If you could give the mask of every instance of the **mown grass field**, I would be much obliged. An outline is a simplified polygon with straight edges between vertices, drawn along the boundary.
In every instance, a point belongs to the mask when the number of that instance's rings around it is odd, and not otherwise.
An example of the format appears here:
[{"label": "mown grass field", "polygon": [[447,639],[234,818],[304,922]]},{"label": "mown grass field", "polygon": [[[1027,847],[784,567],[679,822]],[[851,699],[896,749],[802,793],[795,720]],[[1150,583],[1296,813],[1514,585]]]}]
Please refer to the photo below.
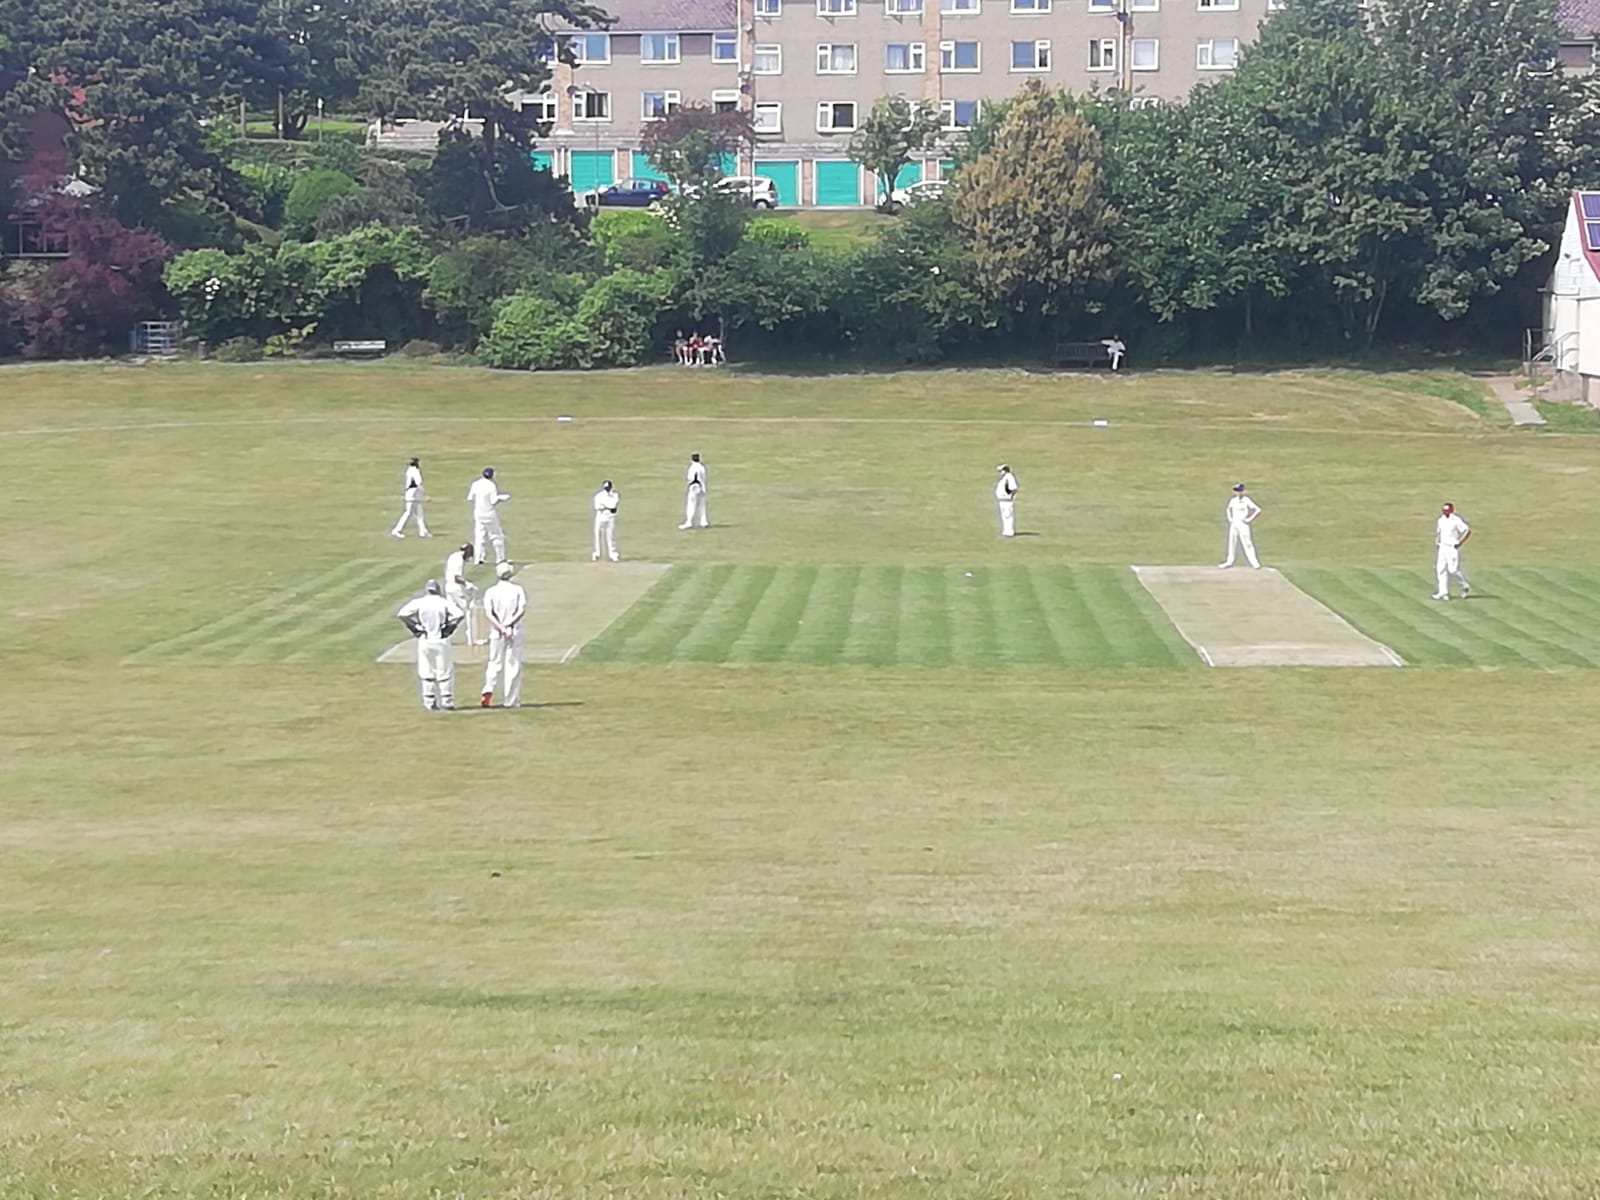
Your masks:
[{"label": "mown grass field", "polygon": [[[25,368],[0,371],[0,560],[13,582],[0,742],[0,1196],[555,1197],[1593,1197],[1600,1174],[1600,873],[1592,715],[1600,698],[1600,552],[1585,523],[1600,441],[1582,430],[1519,431],[1450,397],[1471,384],[1447,375],[1154,373],[1117,380],[995,371],[807,378],[667,370],[537,378],[375,363],[367,366]],[[521,712],[421,713],[408,670],[371,661],[399,635],[390,614],[464,531],[464,487],[486,461],[498,466],[515,558],[586,560],[589,493],[606,476],[620,487],[623,555],[675,564],[659,585],[568,666],[532,669]],[[1215,562],[1228,486],[1243,477],[1264,509],[1257,544],[1294,582],[1417,665],[1400,671],[1205,670],[1134,582],[1129,563]],[[1431,605],[1431,521],[1444,498],[1471,519],[1472,602]],[[422,456],[437,539],[390,541],[401,463]],[[712,530],[680,535],[681,467],[692,449],[710,463]],[[1018,469],[1020,539],[995,538],[989,490],[998,461]]]}]

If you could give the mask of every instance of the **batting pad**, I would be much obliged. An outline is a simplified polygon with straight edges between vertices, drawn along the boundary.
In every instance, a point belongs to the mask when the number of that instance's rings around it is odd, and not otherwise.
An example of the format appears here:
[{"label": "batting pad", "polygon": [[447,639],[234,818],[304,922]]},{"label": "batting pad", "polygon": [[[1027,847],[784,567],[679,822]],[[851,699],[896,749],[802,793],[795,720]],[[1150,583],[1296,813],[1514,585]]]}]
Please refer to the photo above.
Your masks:
[{"label": "batting pad", "polygon": [[1363,635],[1336,613],[1300,589],[1273,568],[1227,568],[1199,566],[1133,566],[1137,578],[1205,663],[1216,667],[1397,667],[1405,663],[1392,649]]},{"label": "batting pad", "polygon": [[[667,571],[671,564],[640,562],[602,563],[555,562],[530,565],[513,576],[528,592],[528,613],[524,620],[524,663],[567,663],[641,598]],[[456,632],[454,656],[457,665],[484,662],[485,647],[464,645],[465,623]],[[392,646],[377,658],[380,663],[416,663],[415,643],[409,639]]]}]

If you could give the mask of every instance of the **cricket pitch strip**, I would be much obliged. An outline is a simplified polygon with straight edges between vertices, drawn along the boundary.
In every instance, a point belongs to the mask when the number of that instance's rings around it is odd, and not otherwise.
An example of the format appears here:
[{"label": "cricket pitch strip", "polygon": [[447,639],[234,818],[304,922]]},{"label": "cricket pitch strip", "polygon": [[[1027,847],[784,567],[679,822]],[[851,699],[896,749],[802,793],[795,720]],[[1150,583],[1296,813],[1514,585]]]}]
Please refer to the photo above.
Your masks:
[{"label": "cricket pitch strip", "polygon": [[[524,663],[557,664],[569,662],[580,653],[582,646],[595,639],[635,603],[668,571],[670,564],[641,562],[605,563],[552,562],[529,565],[513,576],[528,591],[528,613],[524,623]],[[454,658],[458,665],[484,662],[484,647],[465,645],[465,630],[456,631]],[[416,663],[416,653],[412,639],[395,644],[376,659],[381,663]]]},{"label": "cricket pitch strip", "polygon": [[1220,568],[1200,566],[1133,566],[1137,578],[1208,667],[1398,667],[1405,663],[1392,649],[1363,635],[1336,613],[1294,585],[1275,569]]}]

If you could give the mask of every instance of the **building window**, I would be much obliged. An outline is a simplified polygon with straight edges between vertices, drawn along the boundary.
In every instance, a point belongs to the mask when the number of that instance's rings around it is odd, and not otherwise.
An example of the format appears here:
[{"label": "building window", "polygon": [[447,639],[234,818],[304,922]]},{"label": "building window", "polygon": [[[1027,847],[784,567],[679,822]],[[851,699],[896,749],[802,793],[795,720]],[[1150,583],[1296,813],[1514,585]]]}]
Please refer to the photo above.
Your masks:
[{"label": "building window", "polygon": [[735,90],[713,90],[710,96],[713,111],[720,113],[737,112],[739,107],[739,93]]},{"label": "building window", "polygon": [[679,35],[674,33],[665,34],[642,34],[640,40],[640,59],[643,64],[675,64],[680,62],[680,46]]},{"label": "building window", "polygon": [[775,44],[757,44],[753,49],[752,70],[753,74],[762,75],[778,75],[782,73],[782,46]]},{"label": "building window", "polygon": [[890,15],[917,15],[923,12],[923,0],[885,0],[885,14]]},{"label": "building window", "polygon": [[611,117],[611,94],[606,92],[586,91],[577,93],[574,99],[573,120],[578,121],[609,121]]},{"label": "building window", "polygon": [[856,104],[852,102],[824,102],[819,103],[817,107],[817,132],[850,132],[856,128]]},{"label": "building window", "polygon": [[955,15],[968,14],[979,14],[981,7],[981,0],[940,0],[940,13]]},{"label": "building window", "polygon": [[1130,68],[1136,71],[1152,71],[1159,69],[1159,41],[1155,38],[1133,38],[1130,42]]},{"label": "building window", "polygon": [[857,7],[856,0],[816,0],[818,16],[856,16]]},{"label": "building window", "polygon": [[1134,96],[1129,99],[1129,109],[1136,110],[1160,107],[1161,101],[1158,97],[1150,96]]},{"label": "building window", "polygon": [[1088,70],[1093,71],[1115,71],[1117,66],[1117,58],[1118,40],[1114,38],[1093,38],[1088,42]]},{"label": "building window", "polygon": [[979,43],[975,41],[948,41],[940,43],[941,63],[941,72],[974,72],[979,70]]},{"label": "building window", "polygon": [[1048,13],[1052,11],[1052,0],[1011,0],[1011,12],[1017,14],[1027,14]]},{"label": "building window", "polygon": [[738,59],[738,39],[736,34],[730,33],[718,33],[712,35],[712,61],[716,63],[736,63]]},{"label": "building window", "polygon": [[1118,0],[1088,0],[1088,6],[1091,13],[1114,13],[1118,11]]},{"label": "building window", "polygon": [[1281,11],[1285,5],[1285,0],[1267,0],[1267,12]]},{"label": "building window", "polygon": [[970,130],[976,123],[979,111],[979,100],[946,100],[941,103],[941,123],[944,131],[961,131]]},{"label": "building window", "polygon": [[1197,68],[1205,70],[1231,70],[1236,66],[1238,45],[1236,38],[1213,38],[1200,41],[1197,45]]},{"label": "building window", "polygon": [[1130,0],[1128,8],[1132,11],[1159,11],[1160,7],[1160,0]]},{"label": "building window", "polygon": [[647,91],[643,93],[642,116],[644,120],[661,120],[680,106],[681,97],[678,91]]},{"label": "building window", "polygon": [[1050,67],[1050,51],[1051,43],[1047,40],[1031,40],[1027,41],[1012,41],[1011,46],[1011,71],[1018,72],[1047,71]]},{"label": "building window", "polygon": [[820,44],[817,48],[817,74],[856,74],[857,68],[856,45],[851,44]]},{"label": "building window", "polygon": [[1202,11],[1237,11],[1239,7],[1239,0],[1198,0],[1198,8]]},{"label": "building window", "polygon": [[557,119],[557,101],[554,93],[543,93],[523,98],[522,112],[531,115],[535,121],[544,124],[553,124]]},{"label": "building window", "polygon": [[605,65],[610,63],[610,35],[601,33],[580,35],[570,38],[567,44],[577,65]]},{"label": "building window", "polygon": [[782,0],[754,0],[754,11],[756,16],[775,17],[780,16]]},{"label": "building window", "polygon": [[17,220],[0,223],[0,259],[10,256],[24,258],[63,258],[69,256],[70,246],[68,235],[58,230],[47,230],[39,221]]},{"label": "building window", "polygon": [[764,102],[755,104],[753,115],[753,128],[756,133],[767,134],[777,134],[782,132],[781,112],[782,106],[780,102]]},{"label": "building window", "polygon": [[925,43],[890,43],[885,46],[885,73],[921,73],[925,71]]}]

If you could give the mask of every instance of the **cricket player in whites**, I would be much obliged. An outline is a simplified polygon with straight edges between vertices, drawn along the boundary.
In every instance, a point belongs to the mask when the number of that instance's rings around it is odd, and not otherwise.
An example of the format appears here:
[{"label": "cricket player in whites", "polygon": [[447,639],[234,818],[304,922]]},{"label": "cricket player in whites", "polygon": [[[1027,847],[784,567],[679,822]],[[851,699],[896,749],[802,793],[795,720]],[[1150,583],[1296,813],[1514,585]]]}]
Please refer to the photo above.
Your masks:
[{"label": "cricket player in whites", "polygon": [[1241,550],[1250,566],[1259,570],[1260,564],[1254,546],[1251,525],[1262,510],[1249,496],[1243,483],[1236,483],[1233,488],[1233,495],[1225,506],[1225,516],[1227,528],[1227,544],[1225,560],[1218,567],[1224,569],[1233,567],[1237,553]]},{"label": "cricket player in whites", "polygon": [[414,518],[418,537],[430,538],[424,517],[423,504],[426,499],[418,457],[412,457],[404,472],[402,513],[391,531],[390,536],[397,539],[404,538],[404,526],[408,520]]},{"label": "cricket player in whites", "polygon": [[482,630],[476,615],[477,589],[465,576],[466,564],[472,560],[473,548],[470,544],[464,543],[447,557],[444,568],[444,592],[446,599],[455,604],[465,612],[467,645],[483,644]]},{"label": "cricket player in whites", "polygon": [[502,706],[509,708],[519,707],[523,653],[523,621],[527,608],[526,591],[512,580],[514,569],[510,562],[497,565],[497,581],[484,595],[484,611],[490,627],[487,662],[480,704],[486,708],[490,706],[497,683],[502,687]]},{"label": "cricket player in whites", "polygon": [[679,525],[678,530],[689,530],[697,521],[700,528],[708,528],[707,497],[707,473],[699,453],[693,453],[686,472],[685,522]]},{"label": "cricket player in whites", "polygon": [[1431,599],[1438,601],[1449,601],[1449,575],[1454,574],[1460,585],[1463,601],[1470,595],[1470,586],[1461,569],[1461,548],[1470,537],[1471,529],[1467,522],[1455,512],[1453,504],[1445,503],[1436,522],[1436,591]]},{"label": "cricket player in whites", "polygon": [[593,549],[591,561],[599,561],[603,551],[612,563],[619,562],[615,532],[620,496],[613,488],[612,481],[605,479],[600,490],[595,493],[592,501],[594,513],[593,522]]},{"label": "cricket player in whites", "polygon": [[494,480],[495,470],[492,466],[483,468],[482,476],[469,487],[467,498],[471,504],[474,527],[474,557],[477,562],[486,562],[486,549],[492,544],[497,564],[506,560],[505,539],[497,508],[511,496],[500,491]]},{"label": "cricket player in whites", "polygon": [[424,596],[410,600],[400,608],[396,615],[417,640],[417,667],[423,707],[431,711],[443,711],[454,707],[453,682],[454,665],[450,637],[466,613],[442,596],[437,580],[428,580]]},{"label": "cricket player in whites", "polygon": [[999,517],[1001,537],[1015,537],[1015,497],[1019,489],[1018,481],[1008,464],[999,464],[996,469],[1000,476],[995,488],[995,496]]}]

